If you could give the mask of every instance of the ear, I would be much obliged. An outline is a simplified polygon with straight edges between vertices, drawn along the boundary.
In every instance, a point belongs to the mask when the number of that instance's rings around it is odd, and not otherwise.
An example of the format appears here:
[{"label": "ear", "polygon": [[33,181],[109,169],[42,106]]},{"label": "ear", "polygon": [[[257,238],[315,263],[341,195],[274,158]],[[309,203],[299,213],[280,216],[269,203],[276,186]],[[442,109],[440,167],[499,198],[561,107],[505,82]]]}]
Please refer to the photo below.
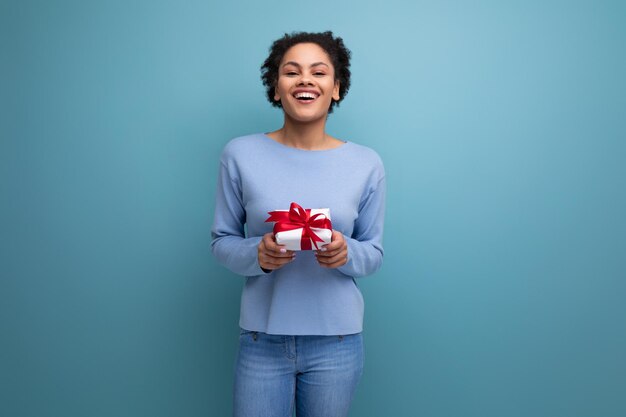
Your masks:
[{"label": "ear", "polygon": [[276,87],[275,86],[274,93],[274,100],[276,101],[280,101],[280,95],[279,95]]},{"label": "ear", "polygon": [[333,88],[333,92],[332,97],[335,101],[338,101],[340,98],[339,91],[340,87],[340,83],[339,80],[335,80],[335,84]]}]

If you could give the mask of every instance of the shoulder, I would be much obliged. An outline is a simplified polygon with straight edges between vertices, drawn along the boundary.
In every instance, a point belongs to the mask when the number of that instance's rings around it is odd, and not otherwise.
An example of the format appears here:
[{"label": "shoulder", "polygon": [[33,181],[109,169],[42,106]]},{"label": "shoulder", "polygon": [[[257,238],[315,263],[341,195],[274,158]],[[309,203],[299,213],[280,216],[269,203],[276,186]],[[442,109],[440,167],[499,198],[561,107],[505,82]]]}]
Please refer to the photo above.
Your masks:
[{"label": "shoulder", "polygon": [[221,156],[221,160],[223,163],[227,163],[231,161],[236,160],[242,156],[248,156],[263,146],[263,133],[256,133],[252,134],[236,137],[227,142],[223,149]]},{"label": "shoulder", "polygon": [[364,145],[359,144],[354,142],[349,142],[353,148],[353,152],[357,154],[363,158],[382,165],[383,163],[381,158],[377,152],[373,149]]},{"label": "shoulder", "polygon": [[373,149],[369,147],[352,142],[348,142],[350,149],[352,157],[358,162],[358,164],[364,167],[367,167],[374,172],[380,177],[384,177],[384,165],[382,159],[378,153]]}]

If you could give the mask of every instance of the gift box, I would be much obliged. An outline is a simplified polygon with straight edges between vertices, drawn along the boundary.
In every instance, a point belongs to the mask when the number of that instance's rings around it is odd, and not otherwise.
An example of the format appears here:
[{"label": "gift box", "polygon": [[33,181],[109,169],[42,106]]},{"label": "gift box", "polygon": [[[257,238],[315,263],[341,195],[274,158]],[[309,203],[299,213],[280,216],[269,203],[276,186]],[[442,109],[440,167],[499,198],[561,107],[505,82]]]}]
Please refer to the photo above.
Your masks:
[{"label": "gift box", "polygon": [[276,210],[267,213],[271,216],[265,222],[275,222],[273,230],[277,244],[284,245],[286,249],[295,251],[304,250],[318,250],[324,245],[331,242],[332,232],[332,226],[330,218],[330,211],[328,208],[316,209],[304,209],[296,203],[291,203],[289,210]]}]

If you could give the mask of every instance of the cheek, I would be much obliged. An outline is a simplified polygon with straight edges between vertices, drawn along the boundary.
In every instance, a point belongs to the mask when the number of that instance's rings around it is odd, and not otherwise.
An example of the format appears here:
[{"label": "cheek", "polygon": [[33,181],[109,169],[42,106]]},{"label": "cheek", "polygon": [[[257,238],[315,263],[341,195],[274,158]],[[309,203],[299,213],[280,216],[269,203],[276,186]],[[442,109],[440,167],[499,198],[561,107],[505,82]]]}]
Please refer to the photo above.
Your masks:
[{"label": "cheek", "polygon": [[282,98],[289,90],[287,83],[287,82],[279,80],[275,89],[275,92],[281,95]]}]

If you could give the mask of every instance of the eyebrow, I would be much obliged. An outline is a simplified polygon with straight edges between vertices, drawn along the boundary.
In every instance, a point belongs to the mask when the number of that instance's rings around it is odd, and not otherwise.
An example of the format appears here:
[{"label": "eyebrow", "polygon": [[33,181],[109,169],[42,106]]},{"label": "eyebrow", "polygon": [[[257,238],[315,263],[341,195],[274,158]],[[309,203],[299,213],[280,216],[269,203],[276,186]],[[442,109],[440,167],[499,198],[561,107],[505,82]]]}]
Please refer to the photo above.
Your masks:
[{"label": "eyebrow", "polygon": [[[297,62],[291,61],[289,61],[284,64],[283,63],[283,67],[288,65],[292,65],[296,66],[300,68],[301,66]],[[310,65],[310,67],[312,67],[322,65],[328,66],[326,63],[322,62],[317,62]]]}]

